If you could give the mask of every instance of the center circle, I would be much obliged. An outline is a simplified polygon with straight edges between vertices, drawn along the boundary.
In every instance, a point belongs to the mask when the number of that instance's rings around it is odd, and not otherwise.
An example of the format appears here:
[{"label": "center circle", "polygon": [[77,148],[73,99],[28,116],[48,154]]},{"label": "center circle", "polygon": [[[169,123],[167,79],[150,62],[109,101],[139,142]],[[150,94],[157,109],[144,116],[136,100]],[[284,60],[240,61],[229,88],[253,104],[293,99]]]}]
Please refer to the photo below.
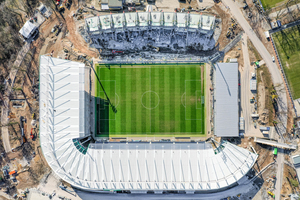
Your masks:
[{"label": "center circle", "polygon": [[159,104],[159,100],[160,102],[159,96],[156,92],[152,91],[147,91],[143,93],[141,99],[141,104],[147,109],[155,109]]}]

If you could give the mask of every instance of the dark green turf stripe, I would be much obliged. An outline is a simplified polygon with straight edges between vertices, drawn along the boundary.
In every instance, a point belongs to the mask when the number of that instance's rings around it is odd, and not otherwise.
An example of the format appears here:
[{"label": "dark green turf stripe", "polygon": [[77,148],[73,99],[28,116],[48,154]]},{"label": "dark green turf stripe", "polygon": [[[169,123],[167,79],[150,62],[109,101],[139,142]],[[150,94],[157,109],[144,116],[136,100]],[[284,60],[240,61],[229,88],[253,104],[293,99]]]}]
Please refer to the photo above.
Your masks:
[{"label": "dark green turf stripe", "polygon": [[[191,124],[191,132],[196,132],[197,125],[195,124],[200,121],[195,120],[197,119],[196,111],[197,113],[196,104],[197,106],[196,92],[197,88],[197,84],[200,84],[200,81],[191,81],[191,85],[190,90],[191,90],[191,94],[194,94],[195,101],[194,102],[191,106]],[[190,79],[193,80],[199,80],[200,78],[201,77],[196,77],[197,73],[196,69],[198,68],[192,67],[194,68],[190,68]]]},{"label": "dark green turf stripe", "polygon": [[137,97],[137,89],[136,91],[137,86],[136,81],[137,83],[137,75],[135,71],[131,69],[130,68],[131,74],[131,105],[131,131],[132,133],[136,133],[136,113]]},{"label": "dark green turf stripe", "polygon": [[[160,122],[159,118],[160,110],[159,105],[154,109],[152,111],[153,115],[151,116],[153,117],[155,122],[151,124],[152,126],[151,132],[154,133],[159,133],[160,129],[159,128]],[[152,73],[153,71],[154,75],[151,81],[153,86],[154,84],[155,86],[155,92],[157,92],[159,96],[159,104],[161,104],[162,103],[160,99],[161,99],[159,83],[159,68],[153,68],[151,72]]]},{"label": "dark green turf stripe", "polygon": [[120,113],[121,115],[121,132],[125,132],[126,130],[126,121],[127,123],[126,116],[127,107],[126,96],[127,91],[126,89],[126,85],[127,83],[126,78],[126,74],[127,70],[125,69],[119,69],[120,71],[121,88],[121,103],[122,101]]},{"label": "dark green turf stripe", "polygon": [[165,91],[165,86],[164,88],[165,81],[164,76],[165,68],[159,68],[159,94],[161,101],[159,105],[159,128],[160,132],[165,132],[164,124],[165,116],[164,117],[165,111],[164,99]]},{"label": "dark green turf stripe", "polygon": [[175,84],[175,72],[176,68],[173,68],[169,67],[170,81],[169,88],[170,94],[169,98],[170,112],[170,131],[169,129],[170,133],[176,132],[175,131],[175,104],[178,99],[179,96],[180,99],[180,95],[178,96],[177,96],[175,95],[176,91]]},{"label": "dark green turf stripe", "polygon": [[[183,67],[181,68],[180,69],[180,84],[181,82],[180,90],[181,92],[180,93],[182,94],[186,92],[185,89],[185,73],[186,69],[187,68]],[[186,107],[182,106],[180,108],[180,132],[183,133],[185,132],[185,108]],[[186,104],[186,103],[184,100],[183,102]]]},{"label": "dark green turf stripe", "polygon": [[164,73],[165,80],[164,85],[164,103],[163,101],[165,110],[164,112],[165,118],[165,132],[169,133],[170,131],[170,108],[169,99],[171,98],[170,91],[170,78],[169,69],[171,68],[165,68]]}]

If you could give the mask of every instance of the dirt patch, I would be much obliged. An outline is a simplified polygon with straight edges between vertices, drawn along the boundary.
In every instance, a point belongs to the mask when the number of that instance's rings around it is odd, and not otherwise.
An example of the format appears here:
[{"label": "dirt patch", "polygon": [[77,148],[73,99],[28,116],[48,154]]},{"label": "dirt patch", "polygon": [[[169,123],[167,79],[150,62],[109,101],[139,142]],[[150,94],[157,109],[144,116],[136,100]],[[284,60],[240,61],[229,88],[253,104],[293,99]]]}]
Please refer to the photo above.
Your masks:
[{"label": "dirt patch", "polygon": [[[268,69],[265,65],[261,66],[262,67],[257,68],[257,77],[258,91],[257,98],[258,96],[258,109],[260,117],[260,120],[257,122],[263,125],[273,125],[273,123],[275,115],[275,110],[273,105],[272,94],[274,91],[272,82],[271,75]],[[261,102],[264,101],[264,103]]]},{"label": "dirt patch", "polygon": [[[231,28],[232,23],[231,19],[232,17],[228,12],[224,11],[225,9],[224,5],[220,3],[218,4],[216,4],[212,7],[206,10],[208,11],[216,14],[216,18],[218,19],[222,19],[222,30],[219,38],[216,44],[219,45],[219,48],[222,49],[228,44],[230,43],[231,39],[226,37],[226,35],[229,30],[229,28]],[[242,30],[238,24],[237,27],[234,31],[234,34],[235,36],[242,31]]]},{"label": "dirt patch", "polygon": [[244,61],[243,60],[242,46],[242,42],[241,41],[237,43],[230,51],[226,53],[224,57],[223,62],[229,62],[231,58],[232,59],[236,58],[238,61],[239,65],[243,66]]},{"label": "dirt patch", "polygon": [[188,9],[190,7],[194,9],[197,9],[198,8],[198,4],[197,0],[187,0],[186,3],[179,2],[181,3],[179,3],[180,5],[181,10],[183,8]]},{"label": "dirt patch", "polygon": [[285,67],[288,67],[286,68],[290,69],[288,62],[286,60]]},{"label": "dirt patch", "polygon": [[284,165],[283,178],[283,182],[282,186],[281,193],[283,197],[287,197],[288,195],[292,193],[294,194],[299,192],[299,185],[296,174],[297,174],[295,170],[290,166],[285,163]]}]

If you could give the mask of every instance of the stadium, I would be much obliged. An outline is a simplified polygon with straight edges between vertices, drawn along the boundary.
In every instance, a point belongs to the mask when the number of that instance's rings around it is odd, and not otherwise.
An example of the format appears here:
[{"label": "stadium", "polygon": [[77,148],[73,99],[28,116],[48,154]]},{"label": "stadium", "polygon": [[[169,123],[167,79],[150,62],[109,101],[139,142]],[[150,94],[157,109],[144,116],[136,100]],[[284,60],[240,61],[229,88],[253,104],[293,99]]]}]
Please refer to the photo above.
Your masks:
[{"label": "stadium", "polygon": [[100,51],[102,55],[106,55],[117,49],[126,53],[133,53],[137,51],[147,51],[154,50],[162,52],[185,52],[192,53],[212,50],[215,46],[216,37],[214,39],[215,20],[215,16],[184,13],[160,12],[136,12],[132,13],[123,13],[92,17],[86,19],[86,30],[91,41],[91,46],[92,46]]},{"label": "stadium", "polygon": [[[207,133],[207,124],[212,124],[213,134],[218,137],[238,137],[238,63],[217,63],[208,68],[202,63],[191,63],[111,64],[96,64],[91,66],[78,62],[45,56],[40,56],[40,142],[45,159],[57,176],[79,189],[96,192],[113,193],[117,192],[136,193],[185,193],[190,194],[222,191],[240,184],[239,180],[246,176],[256,161],[258,155],[224,140],[219,143],[214,140],[205,140]],[[168,14],[173,19],[170,34],[182,32],[186,41],[194,23],[194,34],[213,35],[214,17],[208,25],[204,23],[210,21],[203,15],[198,15],[196,18],[187,14],[182,18],[181,13],[159,13],[160,26],[167,26]],[[120,35],[116,21],[118,15],[124,22],[130,14],[126,13],[97,17],[86,19],[88,29],[95,37],[91,39],[101,49],[110,49],[114,39],[104,41],[101,37],[117,39]],[[142,19],[154,19],[153,13],[129,13],[136,18],[132,26],[139,29],[137,33],[147,32],[155,26],[155,20],[146,20],[148,28],[141,30]],[[179,46],[184,44],[179,40],[170,40],[170,44],[156,39],[150,46],[173,48],[176,41]],[[128,31],[130,24],[126,21],[121,28],[131,36],[138,29]],[[206,82],[210,76],[214,91],[207,89]],[[148,46],[148,35],[139,46]],[[212,95],[212,105],[206,100],[208,95]],[[128,36],[126,40],[119,40],[120,44],[130,41]],[[208,114],[208,110],[212,108],[212,118]],[[179,25],[184,18],[183,30]],[[205,26],[210,29],[204,34]]]}]

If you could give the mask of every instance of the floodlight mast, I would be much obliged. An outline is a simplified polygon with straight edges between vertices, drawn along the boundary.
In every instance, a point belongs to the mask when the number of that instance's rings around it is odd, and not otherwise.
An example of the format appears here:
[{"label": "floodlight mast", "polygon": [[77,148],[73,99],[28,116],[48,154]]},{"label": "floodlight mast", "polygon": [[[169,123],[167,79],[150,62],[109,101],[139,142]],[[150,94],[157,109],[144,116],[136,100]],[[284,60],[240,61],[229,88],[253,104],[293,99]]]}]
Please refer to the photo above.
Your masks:
[{"label": "floodlight mast", "polygon": [[93,66],[93,62],[92,60],[90,61],[87,59],[81,56],[82,60],[83,59],[89,63],[93,71],[96,76],[99,83],[108,101],[114,112],[116,112],[116,110],[114,106],[112,104],[102,84]]}]

